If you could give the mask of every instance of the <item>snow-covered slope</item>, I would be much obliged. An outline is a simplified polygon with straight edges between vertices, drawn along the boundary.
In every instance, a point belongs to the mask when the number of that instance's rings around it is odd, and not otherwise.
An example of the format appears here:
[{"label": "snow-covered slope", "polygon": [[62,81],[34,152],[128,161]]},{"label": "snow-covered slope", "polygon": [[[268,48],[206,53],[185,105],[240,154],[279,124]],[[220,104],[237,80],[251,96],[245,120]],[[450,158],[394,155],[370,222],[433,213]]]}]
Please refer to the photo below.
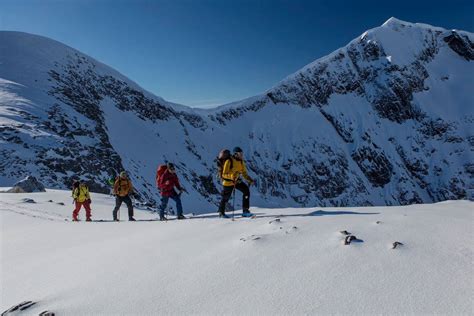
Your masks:
[{"label": "snow-covered slope", "polygon": [[[238,218],[234,221],[216,218],[215,214],[203,215],[184,221],[145,221],[157,217],[145,211],[136,211],[137,222],[65,222],[72,214],[69,191],[49,190],[45,193],[15,194],[0,193],[1,280],[0,311],[26,300],[36,301],[36,305],[25,311],[29,315],[37,315],[46,309],[60,315],[169,315],[175,314],[238,315],[418,314],[461,315],[472,314],[473,298],[473,203],[468,201],[448,201],[437,204],[387,207],[252,209],[259,216],[255,219]],[[92,194],[93,219],[111,220],[112,198],[106,195]],[[362,241],[343,246],[341,230],[346,230]],[[391,250],[395,240],[404,244]],[[37,203],[23,203],[24,198],[33,200]]]},{"label": "snow-covered slope", "polygon": [[122,169],[129,170],[143,200],[153,204],[159,198],[154,185],[155,167],[165,160],[176,162],[180,176],[190,193],[185,200],[185,208],[197,213],[213,210],[219,198],[214,159],[219,149],[240,146],[245,150],[251,175],[257,179],[257,189],[252,190],[252,204],[257,206],[370,205],[393,205],[472,198],[474,99],[472,95],[474,48],[472,33],[405,22],[392,18],[381,26],[367,31],[339,50],[308,65],[261,95],[210,110],[196,110],[170,103],[145,91],[116,71],[73,49],[44,37],[14,32],[0,32],[0,109],[1,139],[0,184],[11,185],[26,174],[40,175],[48,187],[67,188],[75,176],[88,180],[95,191],[107,192],[105,180]]}]

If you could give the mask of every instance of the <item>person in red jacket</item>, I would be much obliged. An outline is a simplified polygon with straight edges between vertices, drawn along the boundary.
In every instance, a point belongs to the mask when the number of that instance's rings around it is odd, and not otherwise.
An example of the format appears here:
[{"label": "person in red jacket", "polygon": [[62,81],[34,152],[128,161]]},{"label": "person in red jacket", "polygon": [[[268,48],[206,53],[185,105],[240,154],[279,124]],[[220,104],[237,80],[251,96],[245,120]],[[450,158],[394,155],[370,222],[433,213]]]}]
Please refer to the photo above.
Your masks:
[{"label": "person in red jacket", "polygon": [[157,185],[160,191],[162,198],[161,197],[160,216],[160,220],[166,220],[164,213],[170,197],[172,199],[175,201],[177,210],[177,219],[184,219],[181,200],[181,194],[185,191],[180,184],[180,183],[176,174],[175,167],[173,163],[167,163],[166,169],[157,179]]}]

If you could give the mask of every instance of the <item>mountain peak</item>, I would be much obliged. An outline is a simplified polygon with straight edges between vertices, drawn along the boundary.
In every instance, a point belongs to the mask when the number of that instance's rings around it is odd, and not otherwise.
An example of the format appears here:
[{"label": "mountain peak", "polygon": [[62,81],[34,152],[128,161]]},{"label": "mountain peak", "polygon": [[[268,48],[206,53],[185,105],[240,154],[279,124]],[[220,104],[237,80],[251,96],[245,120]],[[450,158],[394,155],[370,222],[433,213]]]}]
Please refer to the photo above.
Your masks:
[{"label": "mountain peak", "polygon": [[401,20],[394,17],[390,17],[389,19],[382,24],[382,26],[390,27],[391,26],[395,26],[411,24],[413,23],[406,22]]}]

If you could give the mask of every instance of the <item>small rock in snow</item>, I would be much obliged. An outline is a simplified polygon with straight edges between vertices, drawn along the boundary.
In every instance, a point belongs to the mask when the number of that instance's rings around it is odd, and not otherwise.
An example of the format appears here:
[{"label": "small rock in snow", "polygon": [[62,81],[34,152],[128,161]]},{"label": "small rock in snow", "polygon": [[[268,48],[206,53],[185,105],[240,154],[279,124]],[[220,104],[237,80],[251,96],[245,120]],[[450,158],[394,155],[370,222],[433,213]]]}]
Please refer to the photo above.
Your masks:
[{"label": "small rock in snow", "polygon": [[23,198],[21,201],[24,203],[36,203],[33,199],[27,198]]},{"label": "small rock in snow", "polygon": [[348,235],[348,237],[347,235],[343,241],[343,244],[346,245],[352,244],[350,243],[352,242],[363,242],[363,240],[359,239],[354,235]]},{"label": "small rock in snow", "polygon": [[11,193],[23,193],[42,192],[46,192],[44,185],[38,181],[35,177],[31,176],[27,176],[26,178],[16,183],[11,189],[6,192]]},{"label": "small rock in snow", "polygon": [[397,241],[393,243],[392,244],[392,249],[396,249],[398,246],[402,246],[404,244],[402,243]]}]

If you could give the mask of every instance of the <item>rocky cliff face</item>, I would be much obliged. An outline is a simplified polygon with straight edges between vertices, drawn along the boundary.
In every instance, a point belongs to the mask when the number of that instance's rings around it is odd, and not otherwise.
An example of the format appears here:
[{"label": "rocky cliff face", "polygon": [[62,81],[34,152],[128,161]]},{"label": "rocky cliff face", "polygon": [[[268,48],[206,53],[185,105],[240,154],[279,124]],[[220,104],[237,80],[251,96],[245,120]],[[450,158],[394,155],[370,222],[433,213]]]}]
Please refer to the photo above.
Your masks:
[{"label": "rocky cliff face", "polygon": [[116,71],[75,50],[48,39],[23,33],[0,32],[0,53],[0,185],[10,185],[26,175],[35,174],[48,187],[68,188],[74,177],[88,180],[93,191],[108,192],[106,179],[124,169],[129,171],[143,202],[154,204],[159,198],[154,185],[155,168],[164,160],[175,161],[180,176],[191,194],[185,200],[190,211],[212,211],[219,198],[214,157],[221,148],[239,146],[244,148],[250,174],[257,179],[257,188],[252,191],[253,204],[266,206],[359,205],[408,204],[454,199],[472,198],[473,111],[472,82],[474,47],[472,33],[451,31],[426,25],[403,22],[392,18],[380,27],[368,31],[344,47],[293,74],[262,95],[211,110],[194,110],[170,103],[145,91]]}]

